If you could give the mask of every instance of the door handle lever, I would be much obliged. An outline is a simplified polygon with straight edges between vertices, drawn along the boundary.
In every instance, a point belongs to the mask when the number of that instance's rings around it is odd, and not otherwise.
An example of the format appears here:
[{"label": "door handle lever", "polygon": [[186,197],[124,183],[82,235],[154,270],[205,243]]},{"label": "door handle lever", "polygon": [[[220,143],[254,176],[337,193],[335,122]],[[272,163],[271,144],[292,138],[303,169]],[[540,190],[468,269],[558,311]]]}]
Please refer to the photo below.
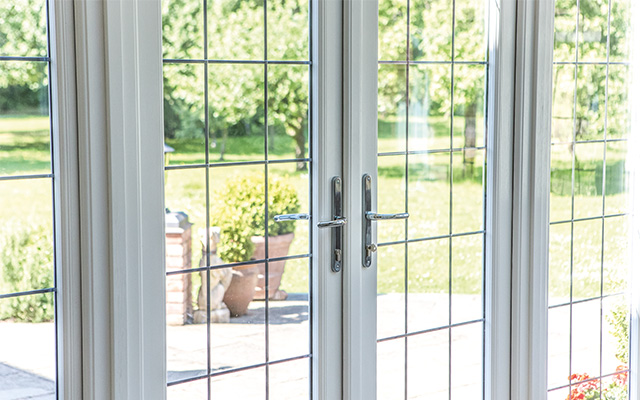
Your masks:
[{"label": "door handle lever", "polygon": [[409,213],[386,214],[379,214],[374,212],[368,211],[366,211],[365,214],[366,219],[371,221],[384,220],[397,220],[408,219],[409,217]]},{"label": "door handle lever", "polygon": [[288,214],[278,215],[274,216],[274,221],[277,222],[289,221],[304,220],[309,220],[311,215],[303,213],[299,213],[301,214]]},{"label": "door handle lever", "polygon": [[371,196],[372,178],[368,173],[363,176],[363,208],[364,212],[363,225],[363,265],[366,269],[371,266],[373,253],[377,251],[377,245],[372,242],[372,221],[393,220],[403,220],[409,218],[409,213],[381,214],[371,211],[372,205]]},{"label": "door handle lever", "polygon": [[346,217],[336,216],[333,220],[329,221],[319,222],[317,225],[318,228],[339,228],[344,226],[348,223]]}]

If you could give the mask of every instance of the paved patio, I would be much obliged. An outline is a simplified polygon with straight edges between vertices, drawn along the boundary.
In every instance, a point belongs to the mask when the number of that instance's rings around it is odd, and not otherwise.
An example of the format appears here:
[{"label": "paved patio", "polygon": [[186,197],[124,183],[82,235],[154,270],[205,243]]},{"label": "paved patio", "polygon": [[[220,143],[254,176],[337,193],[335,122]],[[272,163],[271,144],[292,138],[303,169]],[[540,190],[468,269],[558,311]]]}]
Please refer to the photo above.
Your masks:
[{"label": "paved patio", "polygon": [[[482,357],[482,324],[474,323],[451,329],[451,368],[449,364],[449,329],[442,329],[410,337],[407,341],[408,360],[407,392],[410,399],[446,399],[450,378],[453,389],[452,398],[467,399],[481,399]],[[53,347],[54,333],[53,324],[27,324],[0,322],[0,400],[35,399],[54,399],[55,364]],[[233,319],[230,324],[212,324],[209,334],[211,346],[211,367],[215,373],[265,362],[265,302],[253,302],[247,315]],[[291,294],[287,301],[270,302],[268,339],[270,360],[278,360],[309,354],[309,327],[306,296]],[[207,327],[203,325],[168,326],[168,381],[173,381],[205,374],[207,366]],[[382,400],[402,399],[404,394],[405,339],[395,339],[378,344],[378,397]],[[271,399],[295,400],[308,397],[309,359],[303,359],[269,366],[269,390]],[[213,398],[228,399],[263,399],[266,389],[264,368],[255,368],[214,378],[211,383]],[[568,310],[558,309],[550,313],[550,385],[564,385],[569,372]],[[432,329],[448,321],[449,296],[438,294],[416,294],[409,297],[409,330]],[[599,324],[574,326],[573,345],[574,372],[599,373]],[[400,294],[378,296],[379,337],[393,336],[404,332],[404,296]],[[481,318],[481,305],[479,296],[456,295],[452,299],[452,316],[455,323]],[[194,400],[206,398],[207,384],[205,379],[169,387],[169,399]],[[596,321],[600,314],[599,301],[574,306],[574,317],[584,321]],[[615,354],[615,342],[606,333],[603,344],[605,354]],[[605,370],[614,369],[618,363],[613,356],[602,360]],[[557,399],[565,399],[565,391],[556,395]]]}]

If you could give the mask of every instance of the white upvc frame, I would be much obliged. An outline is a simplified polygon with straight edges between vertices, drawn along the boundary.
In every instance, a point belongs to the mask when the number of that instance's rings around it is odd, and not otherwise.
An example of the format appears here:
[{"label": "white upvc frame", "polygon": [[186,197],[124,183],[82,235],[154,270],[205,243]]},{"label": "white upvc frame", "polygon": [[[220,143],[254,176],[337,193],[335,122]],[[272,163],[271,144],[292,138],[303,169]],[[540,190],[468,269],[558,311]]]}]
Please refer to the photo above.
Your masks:
[{"label": "white upvc frame", "polygon": [[[368,172],[374,179],[374,188],[377,174],[377,75],[378,5],[377,0],[344,0],[344,53],[343,87],[344,127],[343,149],[344,191],[344,210],[349,222],[345,229],[343,312],[343,349],[344,369],[343,398],[351,400],[370,400],[376,398],[376,314],[377,268],[375,257],[370,268],[364,268],[362,264],[362,223],[363,219],[362,196],[362,175]],[[372,195],[372,209],[377,210],[377,197]],[[376,228],[374,223],[372,236],[376,238]]]},{"label": "white upvc frame", "polygon": [[[343,376],[342,363],[342,289],[344,269],[338,273],[330,271],[333,257],[330,229],[316,229],[316,223],[333,219],[331,179],[335,176],[342,176],[342,160],[340,151],[342,144],[342,87],[335,82],[342,82],[342,49],[340,45],[342,38],[342,0],[311,0],[312,38],[311,114],[312,138],[311,148],[312,152],[312,204],[310,228],[314,230],[312,246],[312,261],[313,280],[311,305],[312,309],[312,398],[326,400],[341,398]],[[343,179],[343,191],[347,187]]]},{"label": "white upvc frame", "polygon": [[547,397],[547,317],[549,202],[551,123],[551,101],[554,22],[554,0],[534,1],[518,1],[516,58],[513,184],[513,224],[512,317],[511,398],[522,400],[539,400]]},{"label": "white upvc frame", "polygon": [[514,141],[513,128],[514,117],[515,41],[517,0],[502,0],[489,3],[489,48],[487,126],[487,132],[494,132],[488,137],[487,148],[487,171],[485,285],[485,399],[490,400],[508,399],[510,394],[511,320],[511,259],[512,251],[510,237],[512,229],[513,177],[513,145]]},{"label": "white upvc frame", "polygon": [[163,399],[166,391],[165,329],[163,158],[161,16],[161,2],[157,0],[114,0],[105,2],[75,0],[75,30],[77,58],[78,126],[82,270],[83,398],[98,399]]},{"label": "white upvc frame", "polygon": [[49,12],[50,67],[51,112],[50,116],[53,133],[52,137],[54,186],[54,202],[56,269],[56,296],[57,378],[58,398],[63,399],[82,399],[82,343],[80,293],[80,251],[77,240],[80,228],[79,209],[77,122],[76,113],[74,24],[73,23],[73,3],[69,1],[51,1],[48,6]]},{"label": "white upvc frame", "polygon": [[[376,399],[376,326],[377,258],[373,257],[372,267],[366,269],[362,267],[362,175],[367,172],[373,176],[373,186],[377,187],[377,68],[378,9],[376,0],[345,0],[345,64],[344,68],[345,134],[344,145],[345,201],[349,226],[347,231],[345,263],[344,320],[345,381],[343,399]],[[486,284],[485,398],[499,400],[509,398],[510,383],[511,289],[511,233],[513,116],[516,0],[490,1],[489,39],[490,51],[489,83],[488,130],[494,132],[488,145],[489,166],[488,170]],[[372,196],[372,209],[377,210],[377,198]],[[373,223],[373,234],[375,239],[377,232]]]}]

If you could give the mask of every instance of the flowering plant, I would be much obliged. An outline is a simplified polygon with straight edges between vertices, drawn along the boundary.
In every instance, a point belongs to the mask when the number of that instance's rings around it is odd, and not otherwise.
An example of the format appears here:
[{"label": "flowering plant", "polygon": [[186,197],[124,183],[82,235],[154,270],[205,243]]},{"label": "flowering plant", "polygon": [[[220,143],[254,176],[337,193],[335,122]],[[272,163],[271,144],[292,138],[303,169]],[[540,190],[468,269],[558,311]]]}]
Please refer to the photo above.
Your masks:
[{"label": "flowering plant", "polygon": [[591,377],[587,374],[573,374],[568,378],[573,382],[578,382],[572,388],[567,400],[621,400],[627,398],[628,368],[626,365],[619,365],[616,369],[617,374],[614,374],[612,380],[607,387],[602,387],[602,398],[600,395],[600,379]]}]

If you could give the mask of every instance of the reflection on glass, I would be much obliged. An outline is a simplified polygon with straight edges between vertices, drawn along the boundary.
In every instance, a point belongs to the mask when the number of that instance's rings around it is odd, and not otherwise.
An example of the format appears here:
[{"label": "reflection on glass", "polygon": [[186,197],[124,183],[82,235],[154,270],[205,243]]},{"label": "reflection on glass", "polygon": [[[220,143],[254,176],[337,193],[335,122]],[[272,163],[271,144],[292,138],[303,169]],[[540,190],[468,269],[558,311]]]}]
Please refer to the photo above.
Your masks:
[{"label": "reflection on glass", "polygon": [[[167,340],[167,379],[168,383],[201,376],[207,376],[207,341],[206,322],[207,316],[206,307],[207,303],[206,288],[206,271],[199,273],[189,273],[166,276],[166,302],[167,324],[166,330]],[[167,272],[183,269],[177,266],[181,263],[177,260],[172,260],[171,254],[175,252],[176,244],[168,240],[167,245]],[[221,306],[212,295],[211,300],[211,318],[215,318],[216,310],[220,310]],[[217,282],[214,278],[215,273],[212,273],[211,282],[213,288]]]},{"label": "reflection on glass", "polygon": [[[449,360],[449,331],[447,329],[413,336],[407,338],[408,353],[407,358],[407,386],[408,398],[432,399],[445,400],[449,399]],[[387,398],[396,398],[397,394],[403,392],[395,392],[395,396]]]},{"label": "reflection on glass", "polygon": [[586,218],[590,217],[601,216],[603,212],[603,166],[604,148],[602,143],[584,143],[575,145],[574,188],[574,218]]},{"label": "reflection on glass", "polygon": [[482,147],[484,144],[485,128],[484,115],[485,77],[486,69],[484,65],[456,65],[454,68],[454,102],[453,135],[453,148],[465,148]]},{"label": "reflection on glass", "polygon": [[601,294],[601,265],[602,261],[601,257],[602,241],[602,220],[598,219],[596,220],[581,221],[574,223],[573,240],[573,300],[580,299],[593,298]]},{"label": "reflection on glass", "polygon": [[406,44],[407,32],[407,4],[406,0],[381,0],[378,6],[379,15],[378,20],[379,29],[378,36],[378,56],[379,60],[389,61],[406,60],[407,54]]},{"label": "reflection on glass", "polygon": [[166,144],[175,151],[165,154],[167,163],[171,165],[180,164],[201,164],[205,162],[205,156],[206,148],[205,144],[204,103],[204,66],[199,64],[165,64],[163,68],[164,98],[164,139]]},{"label": "reflection on glass", "polygon": [[[411,2],[410,25],[410,59],[420,61],[451,61],[451,56],[453,12],[453,3],[448,0],[437,0],[426,2]],[[400,43],[402,39],[397,37],[396,42]],[[462,21],[463,24],[469,21]]]},{"label": "reflection on glass", "polygon": [[600,65],[579,65],[577,73],[577,87],[575,133],[575,140],[579,141],[603,139],[604,135],[605,108],[606,66]]},{"label": "reflection on glass", "polygon": [[572,238],[571,231],[571,223],[563,223],[561,224],[554,224],[549,227],[549,261],[548,302],[549,306],[567,303],[570,301],[571,287],[571,242]]},{"label": "reflection on glass", "polygon": [[455,60],[474,61],[486,61],[488,45],[487,47],[486,16],[487,4],[485,1],[471,0],[456,0],[455,5]]},{"label": "reflection on glass", "polygon": [[452,233],[462,233],[475,232],[483,230],[484,222],[484,170],[485,150],[473,150],[459,152],[454,152],[452,156],[453,168],[452,209]]},{"label": "reflection on glass", "polygon": [[44,399],[56,399],[56,354],[55,325],[53,321],[54,293],[41,294],[0,299],[0,369],[0,395],[8,394],[8,399],[25,398],[21,395],[37,396]]},{"label": "reflection on glass", "polygon": [[47,4],[46,0],[16,0],[12,1],[3,1],[0,5],[0,16],[2,16],[2,22],[0,25],[0,56],[41,57],[47,57]]},{"label": "reflection on glass", "polygon": [[310,380],[309,376],[310,366],[310,359],[301,359],[278,364],[270,365],[269,370],[269,398],[287,400],[302,400],[310,398]]},{"label": "reflection on glass", "polygon": [[555,65],[553,69],[552,116],[552,143],[565,143],[573,141],[574,119],[574,109],[573,105],[574,101],[575,85],[575,66],[569,65]]},{"label": "reflection on glass", "polygon": [[376,381],[377,395],[377,399],[394,399],[404,394],[405,362],[405,343],[404,339],[397,339],[377,343],[377,377]]},{"label": "reflection on glass", "polygon": [[[6,294],[54,287],[53,249],[52,198],[51,181],[47,179],[29,179],[27,180],[16,180],[0,181],[0,220],[2,224],[0,231],[0,293]],[[23,313],[43,313],[53,318],[53,308],[42,303],[42,309],[34,309],[20,306],[21,297],[4,300],[4,304],[15,304],[15,315],[11,312],[0,313],[0,319],[18,317]],[[42,297],[47,295],[38,295],[34,298]]]},{"label": "reflection on glass", "polygon": [[631,8],[632,0],[613,0],[611,6],[610,27],[610,61],[629,61],[630,56],[631,32]]},{"label": "reflection on glass", "polygon": [[556,0],[554,27],[554,61],[575,61],[576,28],[577,18],[577,4],[576,0]]},{"label": "reflection on glass", "polygon": [[[598,318],[594,316],[600,316],[600,300],[593,300],[572,305],[572,311],[571,322],[572,326],[571,333],[571,374],[587,374],[593,377],[600,376],[600,330]],[[577,377],[573,382],[583,380]],[[596,329],[592,329],[597,323]]]},{"label": "reflection on glass", "polygon": [[406,87],[405,83],[406,73],[406,67],[403,65],[389,65],[381,64],[378,69],[378,152],[381,153],[402,151],[406,151],[406,121],[407,117],[406,110]]},{"label": "reflection on glass", "polygon": [[579,0],[579,7],[578,46],[578,56],[581,61],[607,61],[607,55],[608,18],[609,0]]},{"label": "reflection on glass", "polygon": [[409,205],[408,210],[411,216],[408,221],[409,227],[409,238],[424,238],[445,235],[449,233],[450,204],[450,153],[436,153],[435,154],[415,155],[409,156]]},{"label": "reflection on glass", "polygon": [[570,143],[552,145],[551,150],[551,165],[550,188],[550,221],[553,222],[571,220],[572,215],[573,175],[573,153],[574,145]]},{"label": "reflection on glass", "polygon": [[207,382],[206,378],[194,381],[175,385],[167,387],[167,400],[203,400],[208,398],[207,391],[208,393]]},{"label": "reflection on glass", "polygon": [[310,259],[305,259],[288,260],[281,276],[282,282],[277,282],[277,262],[269,262],[270,280],[270,294],[272,291],[272,287],[277,285],[279,292],[285,295],[271,296],[268,306],[269,322],[269,359],[274,361],[307,355],[311,353],[310,342],[309,316],[310,312],[309,283],[310,272],[309,267]]},{"label": "reflection on glass", "polygon": [[482,322],[458,327],[451,328],[451,399],[479,399],[483,398],[483,333],[484,331]]},{"label": "reflection on glass", "polygon": [[619,139],[628,137],[631,129],[631,111],[629,99],[631,82],[630,66],[624,65],[609,65],[608,85],[607,122],[607,139]]},{"label": "reflection on glass", "polygon": [[163,54],[163,58],[168,59],[204,59],[204,54],[203,48],[204,40],[204,31],[202,23],[203,19],[203,1],[181,0],[163,0],[162,4],[163,44],[162,42]]},{"label": "reflection on glass", "polygon": [[[399,156],[386,156],[378,158],[378,175],[377,186],[378,212],[391,214],[405,212],[406,203],[405,198],[406,187],[405,182],[405,165],[406,157],[403,155]],[[404,239],[405,231],[405,220],[389,220],[384,223],[378,224],[377,229],[378,243],[382,243],[400,240]]]},{"label": "reflection on glass", "polygon": [[265,159],[264,100],[264,65],[246,65],[214,64],[209,67],[209,156],[210,162],[256,161]]},{"label": "reflection on glass", "polygon": [[606,172],[605,185],[605,215],[610,215],[630,212],[630,196],[629,192],[630,165],[627,142],[613,142],[607,143],[606,154]]},{"label": "reflection on glass", "polygon": [[[269,159],[285,158],[292,159],[302,159],[308,157],[309,117],[309,67],[305,65],[268,65],[268,118],[269,130],[268,143]],[[298,168],[303,171],[306,165],[300,162]]]},{"label": "reflection on glass", "polygon": [[446,326],[449,322],[449,239],[434,239],[409,244],[408,277],[408,303],[407,307],[408,319],[408,332],[414,332]]},{"label": "reflection on glass", "polygon": [[208,58],[219,60],[264,60],[264,2],[260,0],[219,0],[207,2],[208,8],[207,12],[208,34]]},{"label": "reflection on glass", "polygon": [[267,11],[268,55],[268,60],[287,60],[302,61],[309,60],[309,0],[283,0],[267,2],[268,7]]},{"label": "reflection on glass", "polygon": [[416,151],[449,149],[451,145],[451,69],[449,65],[437,64],[413,65],[409,67],[409,92],[410,96],[409,117],[409,151]]},{"label": "reflection on glass", "polygon": [[11,61],[0,61],[0,175],[18,175],[51,173],[49,110],[47,62]]},{"label": "reflection on glass", "polygon": [[405,286],[404,279],[405,273],[404,269],[405,251],[404,243],[399,245],[385,246],[378,248],[377,259],[377,337],[381,339],[405,333]]},{"label": "reflection on glass", "polygon": [[265,366],[237,372],[212,377],[211,382],[211,399],[245,399],[258,400],[266,398],[266,379]]},{"label": "reflection on glass", "polygon": [[628,265],[631,258],[631,243],[630,216],[605,218],[604,234],[605,236],[603,261],[604,265],[603,278],[604,276],[603,289],[605,295],[625,292],[629,290],[629,274]]},{"label": "reflection on glass", "polygon": [[462,236],[452,238],[452,274],[451,289],[452,293],[451,306],[452,323],[458,323],[481,319],[483,316],[483,304],[482,291],[484,279],[483,274],[483,235],[476,235]]},{"label": "reflection on glass", "polygon": [[569,365],[570,359],[570,306],[561,306],[563,307],[551,308],[548,313],[548,325],[549,329],[548,338],[548,387],[555,388],[569,384],[569,373],[570,369]]}]

